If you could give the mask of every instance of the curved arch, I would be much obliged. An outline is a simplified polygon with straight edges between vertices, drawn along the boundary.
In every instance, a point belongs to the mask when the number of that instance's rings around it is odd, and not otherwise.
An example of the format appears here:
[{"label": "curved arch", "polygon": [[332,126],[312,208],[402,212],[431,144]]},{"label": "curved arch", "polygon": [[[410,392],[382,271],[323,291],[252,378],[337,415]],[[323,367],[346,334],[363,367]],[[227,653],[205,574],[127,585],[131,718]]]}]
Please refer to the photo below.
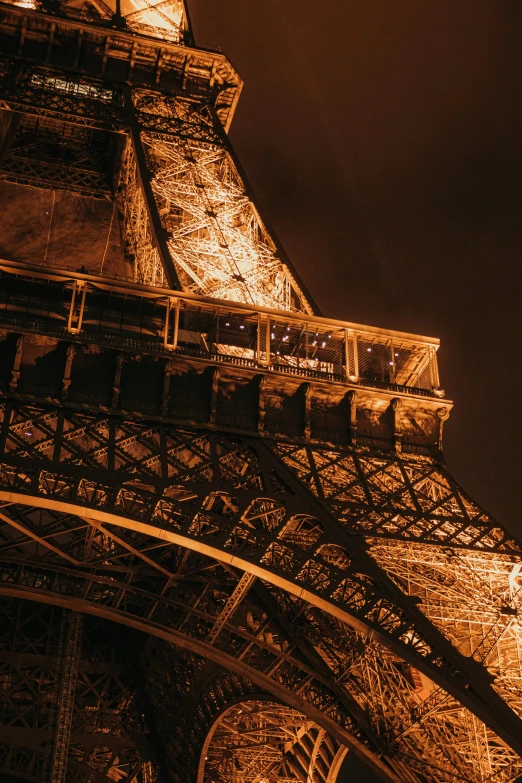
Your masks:
[{"label": "curved arch", "polygon": [[[303,714],[266,699],[260,700],[249,696],[229,705],[216,716],[209,730],[201,751],[197,779],[197,783],[205,783],[209,776],[205,774],[207,765],[213,766],[211,779],[225,777],[227,766],[237,770],[236,774],[245,780],[270,779],[274,775],[297,781],[305,778],[320,783],[335,782],[335,775],[331,774],[334,762],[339,754],[340,746],[324,730],[309,722]],[[243,738],[243,731],[247,731],[247,743]],[[252,742],[256,749],[253,755]]]},{"label": "curved arch", "polygon": [[339,773],[343,763],[348,753],[348,748],[344,747],[340,747],[333,761],[327,783],[336,783],[337,779]]},{"label": "curved arch", "polygon": [[[488,725],[522,756],[522,740],[501,722],[501,716],[507,709],[512,719],[517,717],[485,681],[485,692],[501,705],[498,715],[492,715],[484,696],[468,686],[468,672],[477,670],[468,659],[462,673],[440,653],[426,645],[418,633],[415,623],[406,616],[400,607],[381,595],[375,580],[354,567],[347,576],[331,562],[336,559],[313,557],[315,549],[326,551],[330,545],[320,537],[311,550],[289,549],[278,542],[277,532],[257,536],[249,548],[244,544],[242,529],[238,534],[237,518],[255,501],[269,502],[280,519],[281,502],[249,491],[242,504],[227,492],[199,488],[195,491],[189,486],[169,488],[168,497],[159,500],[133,481],[114,493],[108,486],[81,479],[72,481],[46,471],[38,470],[33,479],[26,481],[25,492],[0,489],[0,499],[8,503],[27,504],[29,497],[32,505],[81,517],[96,524],[107,524],[130,530],[195,551],[264,580],[331,615],[374,640],[422,672]],[[209,499],[240,506],[232,515],[220,514],[208,506]],[[227,547],[227,539],[235,536],[241,539]],[[291,574],[284,575],[290,559]],[[282,521],[283,536],[288,522]],[[205,526],[211,528],[210,534],[205,536]],[[448,642],[444,638],[442,647],[447,650]],[[183,517],[183,528],[177,522]],[[335,542],[336,550],[344,548]],[[302,512],[294,505],[293,512]],[[199,503],[191,505],[195,497]],[[217,540],[212,539],[217,529]]]},{"label": "curved arch", "polygon": [[258,694],[252,693],[234,697],[219,709],[214,716],[200,751],[200,756],[198,764],[196,783],[203,783],[204,769],[204,763],[213,735],[218,724],[222,717],[230,710],[237,705],[253,700],[260,701],[269,701],[271,697],[261,692]]},{"label": "curved arch", "polygon": [[[168,628],[183,628],[191,637],[208,642],[216,651],[225,650],[294,691],[358,739],[364,739],[404,780],[414,780],[410,768],[416,768],[425,778],[440,777],[440,770],[429,766],[434,740],[449,783],[466,768],[466,779],[474,781],[473,766],[466,759],[475,759],[477,751],[461,737],[458,707],[439,690],[419,696],[415,674],[382,646],[355,632],[334,617],[256,579],[237,602],[238,589],[246,582],[244,576],[212,559],[139,533],[114,531],[91,519],[91,523],[74,516],[42,510],[36,506],[14,505],[0,511],[3,537],[0,582],[19,589],[82,596],[106,608],[119,608]],[[507,749],[499,752],[497,739],[491,735],[493,753],[492,769],[504,775],[506,766],[517,768],[517,760]],[[455,732],[452,743],[447,724],[448,707],[454,716]],[[66,555],[69,562],[61,566],[56,555]],[[296,630],[305,643],[304,649],[294,637]],[[330,549],[327,556],[337,559],[340,552]],[[9,531],[7,513],[17,529]],[[344,685],[335,688],[340,674]],[[213,633],[217,623],[220,633]],[[340,670],[334,661],[342,662]]]},{"label": "curved arch", "polygon": [[214,662],[246,678],[287,705],[304,714],[327,731],[341,743],[355,751],[386,783],[400,783],[400,779],[373,753],[364,744],[326,714],[321,712],[311,704],[305,702],[291,690],[277,683],[269,677],[227,654],[216,649],[206,642],[197,640],[183,633],[163,627],[156,623],[137,618],[117,609],[110,609],[82,599],[60,594],[44,594],[35,588],[26,588],[23,592],[19,589],[0,584],[0,595],[26,599],[42,603],[47,603],[93,615],[122,624],[164,640]]},{"label": "curved arch", "polygon": [[[122,515],[55,499],[48,499],[38,495],[30,496],[31,504],[46,509],[55,510],[105,524],[109,524],[138,532],[197,552],[235,567],[244,572],[265,580],[307,602],[331,614],[359,631],[369,633],[385,647],[389,647],[402,657],[404,650],[374,629],[332,601],[327,600],[303,585],[297,584],[290,579],[284,577],[273,568],[258,564],[220,548],[172,530],[168,530],[165,526],[153,524]],[[27,504],[28,497],[24,494],[0,490],[0,500],[8,503]]]}]

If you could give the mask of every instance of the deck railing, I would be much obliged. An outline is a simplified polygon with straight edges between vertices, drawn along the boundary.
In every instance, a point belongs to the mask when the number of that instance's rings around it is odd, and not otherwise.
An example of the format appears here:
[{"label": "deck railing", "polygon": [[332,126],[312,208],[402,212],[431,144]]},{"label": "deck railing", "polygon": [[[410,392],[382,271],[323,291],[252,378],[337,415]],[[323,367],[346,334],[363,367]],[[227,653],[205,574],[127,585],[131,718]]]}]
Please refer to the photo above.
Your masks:
[{"label": "deck railing", "polygon": [[312,316],[277,311],[127,283],[110,281],[77,273],[64,273],[0,260],[0,321],[13,327],[30,329],[54,335],[63,334],[75,335],[76,339],[105,343],[125,350],[184,355],[205,358],[215,362],[279,372],[294,376],[357,384],[424,395],[440,395],[436,355],[438,340]]}]

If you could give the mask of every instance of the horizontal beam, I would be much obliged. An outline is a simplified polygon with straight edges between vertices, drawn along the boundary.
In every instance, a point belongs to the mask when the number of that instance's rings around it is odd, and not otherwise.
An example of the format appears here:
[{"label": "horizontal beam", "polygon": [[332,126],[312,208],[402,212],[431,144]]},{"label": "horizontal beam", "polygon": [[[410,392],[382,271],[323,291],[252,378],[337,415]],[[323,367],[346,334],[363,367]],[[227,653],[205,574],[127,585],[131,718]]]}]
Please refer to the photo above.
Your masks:
[{"label": "horizontal beam", "polygon": [[32,276],[47,280],[55,280],[61,282],[80,280],[90,284],[99,289],[127,295],[133,295],[163,301],[168,298],[175,300],[179,299],[201,305],[220,306],[228,311],[242,313],[263,313],[290,322],[300,323],[304,321],[310,324],[326,328],[345,328],[364,335],[397,339],[402,341],[436,348],[440,347],[440,339],[416,334],[312,315],[287,311],[282,311],[260,306],[255,306],[233,301],[226,301],[166,288],[162,289],[124,281],[109,281],[105,278],[84,273],[51,271],[40,266],[0,259],[0,269],[10,274],[21,275],[26,272]]}]

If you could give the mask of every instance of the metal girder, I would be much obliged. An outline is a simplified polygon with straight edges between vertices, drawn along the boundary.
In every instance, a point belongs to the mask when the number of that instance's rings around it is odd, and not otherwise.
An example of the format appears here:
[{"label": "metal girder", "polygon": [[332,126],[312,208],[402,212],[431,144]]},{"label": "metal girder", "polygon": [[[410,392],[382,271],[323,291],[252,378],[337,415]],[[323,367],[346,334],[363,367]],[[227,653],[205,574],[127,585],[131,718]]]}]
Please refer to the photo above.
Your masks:
[{"label": "metal girder", "polygon": [[[233,668],[230,651],[241,666],[255,667],[247,676],[256,678],[258,669],[300,691],[296,674],[300,670],[306,699],[343,725],[349,713],[352,726],[357,725],[373,746],[379,748],[402,780],[409,781],[404,765],[411,766],[411,757],[422,757],[422,774],[432,773],[435,758],[441,781],[476,780],[466,758],[481,759],[477,750],[470,750],[469,739],[456,733],[465,713],[456,702],[437,698],[431,685],[419,687],[410,669],[368,637],[354,633],[342,623],[281,590],[271,587],[272,601],[251,591],[212,645],[198,648],[198,652]],[[220,578],[216,569],[223,568],[195,552],[188,558],[177,555],[177,546],[130,531],[118,536],[120,543],[111,545],[101,529],[92,543],[91,567],[88,563],[81,570],[57,569],[46,554],[44,561],[12,559],[3,581],[28,586],[39,584],[40,600],[63,601],[65,592],[85,595],[117,610],[139,611],[140,618],[170,624],[197,640],[207,637],[240,578],[230,576],[228,567]],[[68,516],[10,505],[8,513],[25,519],[26,527],[37,520],[72,551],[81,551],[88,527]],[[490,777],[502,781],[510,764],[516,772],[516,755],[511,755],[489,734]],[[134,536],[132,550],[145,552],[157,562],[170,562],[174,580],[148,565],[125,545],[129,535]],[[92,569],[103,565],[98,553],[103,554],[105,576],[92,577]],[[143,592],[144,580],[152,580],[150,596]],[[118,615],[118,619],[134,626],[135,619]],[[21,543],[17,538],[12,543],[16,552]],[[38,600],[36,589],[26,595]],[[33,539],[26,539],[30,552]],[[257,682],[266,689],[266,680]],[[87,593],[82,585],[91,584]],[[274,695],[281,699],[277,686]],[[301,702],[300,711],[307,712]]]},{"label": "metal girder", "polygon": [[[297,712],[271,700],[246,680],[209,664],[204,665],[187,655],[179,656],[166,646],[160,643],[153,645],[142,664],[148,673],[148,687],[157,712],[165,716],[164,695],[166,681],[175,680],[175,686],[169,690],[173,701],[170,718],[163,727],[163,736],[177,762],[170,769],[176,780],[197,780],[202,782],[215,779],[216,775],[225,780],[229,779],[224,768],[232,766],[233,774],[239,776],[249,774],[241,762],[246,760],[227,730],[220,736],[224,723],[237,723],[238,714],[246,713],[252,729],[256,732],[256,725],[266,719],[275,731],[282,730],[281,742],[274,745],[277,765],[272,764],[273,758],[263,758],[263,748],[257,744],[252,747],[259,776],[273,776],[291,764],[302,774],[303,767],[319,783],[325,781],[330,771],[335,775],[336,760],[343,756],[347,751],[325,732]],[[283,713],[295,721],[296,732],[278,726],[279,719]],[[253,739],[246,726],[234,735],[240,742],[242,735],[251,746]],[[269,739],[260,730],[258,740]]]},{"label": "metal girder", "polygon": [[[147,161],[142,138],[142,132],[137,118],[130,87],[124,86],[124,104],[130,131],[130,136],[135,164],[136,176],[138,180],[143,194],[143,198],[148,217],[149,228],[154,245],[159,255],[165,277],[169,287],[178,290],[182,290],[176,268],[167,239],[166,231],[162,224],[154,194],[152,183],[153,178]],[[150,281],[145,279],[143,282],[159,285],[161,281]],[[136,226],[130,226],[131,230],[136,232]]]},{"label": "metal girder", "polygon": [[[146,733],[141,726],[133,686],[134,675],[129,665],[121,661],[120,634],[115,634],[110,625],[84,615],[4,597],[0,603],[0,647],[2,651],[0,665],[0,769],[25,779],[78,782],[85,780],[85,776],[103,783],[116,778],[124,779],[148,758]],[[81,639],[82,656],[76,655],[74,647],[79,648]],[[71,676],[71,669],[76,669],[76,677]]]},{"label": "metal girder", "polygon": [[[0,34],[11,56],[0,58],[0,109],[19,115],[6,123],[0,177],[21,184],[111,198],[113,173],[126,259],[134,261],[134,284],[116,286],[89,275],[65,276],[3,262],[2,356],[7,356],[0,386],[0,524],[0,770],[29,780],[68,783],[115,780],[127,783],[264,781],[334,783],[342,754],[350,747],[389,783],[511,783],[522,774],[522,547],[461,490],[441,463],[442,427],[450,408],[440,387],[433,339],[314,318],[309,298],[255,206],[250,188],[225,134],[242,85],[223,55],[186,46],[190,30],[181,0],[132,8],[102,0],[55,5],[44,0],[38,10],[0,2]],[[107,373],[106,388],[77,385],[77,367],[90,351]],[[117,624],[128,650],[122,651],[112,629]],[[127,672],[130,651],[139,685]],[[50,738],[45,758],[41,738]]]},{"label": "metal girder", "polygon": [[140,140],[146,155],[146,170],[150,179],[150,195],[161,208],[163,232],[168,231],[168,247],[184,290],[218,299],[261,305],[281,310],[311,312],[311,308],[287,267],[277,255],[274,243],[259,216],[257,209],[246,192],[244,183],[229,151],[221,139],[211,144],[172,135],[142,130]]},{"label": "metal girder", "polygon": [[[381,641],[455,696],[517,749],[518,719],[496,691],[503,681],[499,677],[493,689],[491,676],[479,660],[467,658],[453,645],[397,582],[381,568],[361,540],[339,525],[281,459],[259,442],[237,440],[195,430],[174,430],[161,439],[157,429],[129,429],[118,445],[109,446],[111,428],[101,420],[76,420],[58,447],[52,413],[31,419],[31,437],[21,435],[25,424],[5,426],[6,444],[12,455],[22,439],[25,456],[6,458],[2,488],[11,498],[31,494],[43,504],[71,509],[88,508],[94,518],[133,527],[215,556],[265,578],[338,615],[362,630],[373,630]],[[115,493],[117,473],[111,475],[109,490],[106,458],[112,453],[122,467],[120,489]],[[33,467],[30,454],[43,461],[45,452],[61,455],[61,463],[45,462],[47,469]],[[381,457],[365,457],[371,476],[381,468]],[[422,458],[417,463],[412,457],[408,466],[433,472],[433,465]],[[71,464],[69,455],[84,464],[79,471]],[[124,465],[134,473],[124,478]],[[483,557],[506,557],[484,553]],[[502,695],[516,705],[505,691]],[[160,476],[170,474],[166,483]]]},{"label": "metal girder", "polygon": [[238,583],[214,624],[208,636],[207,640],[211,643],[218,637],[223,627],[227,621],[240,604],[246,594],[255,582],[256,576],[246,573],[241,578]]},{"label": "metal girder", "polygon": [[[32,601],[42,601],[111,620],[145,632],[195,653],[229,669],[257,684],[260,688],[303,713],[338,737],[340,742],[356,750],[386,781],[399,781],[371,749],[371,745],[348,714],[339,705],[321,676],[316,675],[310,667],[293,660],[291,655],[283,653],[247,633],[246,639],[255,646],[247,657],[238,657],[239,649],[223,647],[224,635],[219,646],[198,640],[199,634],[190,628],[182,633],[176,629],[180,613],[184,616],[188,609],[180,602],[169,600],[167,591],[160,599],[154,593],[148,594],[140,588],[133,588],[132,582],[118,582],[111,578],[68,572],[48,566],[43,567],[28,563],[21,567],[13,563],[0,582],[0,595],[17,597]],[[215,619],[204,612],[189,609],[189,616],[193,614],[200,627],[207,622],[210,629]],[[151,606],[157,614],[157,620],[149,619]],[[302,682],[297,694],[293,692],[299,678]],[[239,638],[245,639],[245,633],[238,630]],[[85,599],[75,597],[83,590]],[[35,579],[42,586],[34,589]],[[270,675],[275,663],[274,676]],[[53,574],[61,574],[58,580]],[[122,592],[125,599],[122,604]]]}]

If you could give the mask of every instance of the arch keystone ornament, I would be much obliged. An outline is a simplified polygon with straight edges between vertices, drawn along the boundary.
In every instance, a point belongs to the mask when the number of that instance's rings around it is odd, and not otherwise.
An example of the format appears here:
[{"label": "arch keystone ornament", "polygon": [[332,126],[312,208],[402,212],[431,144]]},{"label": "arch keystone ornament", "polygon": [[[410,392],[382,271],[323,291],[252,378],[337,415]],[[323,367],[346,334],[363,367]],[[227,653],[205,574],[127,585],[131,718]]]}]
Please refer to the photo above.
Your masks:
[{"label": "arch keystone ornament", "polygon": [[0,185],[4,256],[0,264],[0,778],[48,783],[335,783],[343,758],[354,753],[385,783],[509,783],[522,777],[522,546],[467,495],[448,472],[442,456],[442,427],[452,408],[438,382],[438,339],[324,318],[258,208],[227,135],[243,83],[223,53],[196,48],[186,7],[180,0],[0,1]]}]

